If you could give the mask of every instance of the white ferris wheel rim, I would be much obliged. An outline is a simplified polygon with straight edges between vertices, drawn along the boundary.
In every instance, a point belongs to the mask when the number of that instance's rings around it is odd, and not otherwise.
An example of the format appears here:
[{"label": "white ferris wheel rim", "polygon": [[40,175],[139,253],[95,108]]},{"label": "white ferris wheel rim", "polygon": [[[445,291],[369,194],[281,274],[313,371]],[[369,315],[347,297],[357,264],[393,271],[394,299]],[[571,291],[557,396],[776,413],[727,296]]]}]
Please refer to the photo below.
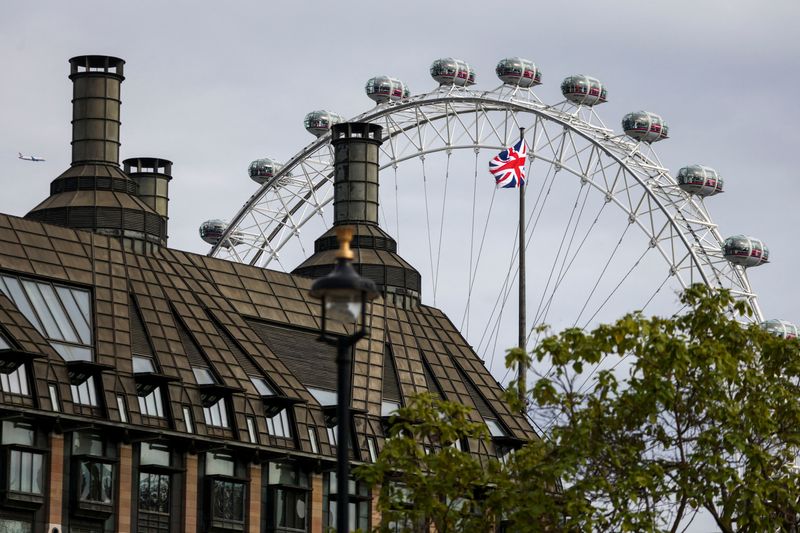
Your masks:
[{"label": "white ferris wheel rim", "polygon": [[[644,232],[684,288],[699,281],[712,287],[729,289],[735,297],[745,300],[753,310],[753,319],[762,322],[764,318],[744,267],[729,263],[722,255],[723,239],[700,198],[683,192],[649,145],[634,141],[605,127],[591,108],[577,107],[565,102],[552,106],[541,103],[531,90],[504,86],[491,91],[478,91],[460,87],[445,87],[398,101],[383,103],[349,120],[384,125],[381,169],[395,167],[402,162],[440,151],[455,152],[465,150],[501,150],[516,134],[517,118],[523,115],[534,122],[528,156],[568,172],[606,195],[606,201],[614,204],[628,216],[628,221]],[[302,226],[321,212],[333,197],[317,195],[322,186],[332,181],[332,157],[329,131],[298,152],[251,196],[231,220],[224,233],[207,254],[266,268],[286,244],[298,236]],[[506,113],[504,131],[479,132],[479,117],[493,113]],[[547,154],[536,144],[547,136],[547,127],[560,129],[563,135],[558,153]],[[589,174],[590,163],[583,163],[579,157],[587,157],[603,170],[604,185]],[[607,182],[605,169],[616,167],[613,183]],[[430,126],[434,139],[423,138],[420,130]],[[657,223],[653,214],[664,216],[664,223]],[[543,145],[553,149],[553,141],[545,139]],[[575,141],[587,143],[579,152]],[[602,157],[609,161],[609,166],[599,165]],[[475,125],[475,136],[465,131]],[[475,116],[467,123],[461,118]],[[441,132],[434,126],[441,122]],[[574,154],[564,154],[573,148]],[[397,147],[403,141],[404,149]]]}]

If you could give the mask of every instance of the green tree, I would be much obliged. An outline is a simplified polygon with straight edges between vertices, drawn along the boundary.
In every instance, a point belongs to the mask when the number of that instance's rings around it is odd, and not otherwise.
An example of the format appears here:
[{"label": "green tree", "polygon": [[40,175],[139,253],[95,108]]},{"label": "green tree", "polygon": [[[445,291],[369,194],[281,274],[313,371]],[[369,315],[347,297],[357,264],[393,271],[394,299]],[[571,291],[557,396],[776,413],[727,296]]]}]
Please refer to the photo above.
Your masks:
[{"label": "green tree", "polygon": [[[798,531],[800,508],[800,479],[795,461],[800,442],[800,344],[738,321],[750,310],[726,292],[695,285],[681,296],[687,312],[671,318],[646,317],[637,312],[588,332],[572,328],[543,340],[531,354],[510,349],[507,365],[527,364],[532,357],[553,367],[533,384],[528,408],[544,432],[543,438],[528,442],[504,463],[480,464],[478,459],[446,445],[463,435],[486,439],[484,429],[469,422],[463,407],[427,397],[419,398],[401,411],[379,461],[361,471],[367,481],[382,484],[380,504],[386,518],[405,504],[413,509],[415,522],[409,530],[436,523],[438,531],[487,531],[490,525],[506,519],[510,531],[682,531],[700,509],[711,515],[722,532]],[[513,382],[507,397],[515,409],[520,406]],[[389,479],[401,480],[406,488],[392,491]],[[436,453],[425,454],[425,443],[437,444]],[[603,361],[603,371],[589,372]]]},{"label": "green tree", "polygon": [[485,440],[489,437],[485,425],[469,421],[469,409],[459,404],[443,401],[431,394],[421,394],[411,399],[408,405],[400,408],[390,421],[388,437],[377,461],[373,464],[359,467],[355,474],[371,485],[380,485],[379,504],[382,516],[380,531],[427,531],[435,524],[437,532],[444,533],[471,531],[488,532],[496,521],[492,498],[486,498],[487,487],[491,487],[500,470],[498,462],[482,464],[478,457],[460,449],[458,443],[467,440]]},{"label": "green tree", "polygon": [[[563,528],[587,531],[682,531],[700,508],[708,512],[722,532],[798,531],[800,485],[795,461],[800,441],[800,343],[772,335],[755,324],[745,325],[736,320],[750,313],[749,307],[724,292],[697,285],[681,295],[688,312],[672,318],[646,317],[637,312],[588,332],[575,328],[545,339],[532,354],[538,361],[552,361],[553,369],[532,388],[532,410],[548,429],[548,440],[520,451],[509,474],[517,488],[529,486],[538,468],[562,479]],[[582,370],[603,361],[607,369],[590,376]],[[509,363],[524,362],[526,355],[513,352]],[[522,498],[515,504],[523,513],[527,504]]]}]

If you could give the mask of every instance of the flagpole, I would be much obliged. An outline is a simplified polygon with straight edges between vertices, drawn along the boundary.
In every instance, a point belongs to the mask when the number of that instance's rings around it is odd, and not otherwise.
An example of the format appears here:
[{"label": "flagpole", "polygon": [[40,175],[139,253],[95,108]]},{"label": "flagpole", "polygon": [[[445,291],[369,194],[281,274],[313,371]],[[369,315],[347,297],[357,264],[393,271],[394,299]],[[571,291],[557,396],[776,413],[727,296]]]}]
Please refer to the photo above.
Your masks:
[{"label": "flagpole", "polygon": [[[526,181],[519,182],[519,288],[519,314],[518,348],[526,351],[526,337],[527,333],[526,322],[526,286],[525,263],[525,195]],[[518,378],[520,399],[526,406],[527,389],[526,382],[527,366],[520,363],[518,367]],[[520,140],[524,139],[525,128],[520,126]]]}]

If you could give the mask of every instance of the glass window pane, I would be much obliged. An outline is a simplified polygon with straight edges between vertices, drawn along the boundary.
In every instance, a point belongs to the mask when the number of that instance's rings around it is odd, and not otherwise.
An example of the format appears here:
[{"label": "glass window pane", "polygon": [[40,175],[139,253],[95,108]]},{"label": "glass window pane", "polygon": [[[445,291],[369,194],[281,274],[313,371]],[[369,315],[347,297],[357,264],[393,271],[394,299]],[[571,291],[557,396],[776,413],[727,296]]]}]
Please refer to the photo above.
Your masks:
[{"label": "glass window pane", "polygon": [[33,453],[32,470],[32,478],[31,493],[42,494],[43,490],[43,455],[38,453]]},{"label": "glass window pane", "polygon": [[231,456],[223,454],[207,453],[206,456],[206,475],[217,475],[234,476],[234,461]]},{"label": "glass window pane", "polygon": [[269,396],[275,394],[272,390],[268,385],[265,379],[257,377],[251,377],[251,381],[258,393],[263,396]]},{"label": "glass window pane", "polygon": [[32,473],[32,454],[28,452],[20,452],[21,459],[20,468],[21,472],[20,479],[20,490],[23,492],[30,492],[32,483],[31,475]]},{"label": "glass window pane", "polygon": [[140,450],[140,465],[151,465],[170,466],[170,452],[168,447],[160,444],[142,443]]},{"label": "glass window pane", "polygon": [[118,408],[120,415],[120,419],[123,423],[127,423],[128,419],[127,415],[127,411],[124,399],[122,395],[117,395],[116,399]]},{"label": "glass window pane", "polygon": [[60,412],[60,404],[56,385],[50,384],[48,386],[51,403],[53,411]]},{"label": "glass window pane", "polygon": [[318,443],[316,430],[312,427],[308,427],[308,434],[312,451],[315,454],[319,453]]},{"label": "glass window pane", "polygon": [[9,488],[13,491],[20,491],[21,489],[20,471],[21,459],[21,452],[17,450],[12,450],[10,454],[9,477]]},{"label": "glass window pane", "polygon": [[40,333],[44,334],[44,330],[41,323],[31,307],[27,298],[19,282],[16,278],[7,276],[2,276],[8,291],[7,296],[12,300],[19,310],[25,317]]},{"label": "glass window pane", "polygon": [[[87,291],[75,291],[63,286],[56,286],[56,290],[66,310],[67,314],[76,330],[80,338],[80,342],[90,345],[92,341],[90,324],[78,305],[73,296],[74,292],[82,293],[88,295]],[[88,301],[88,297],[85,299]]]},{"label": "glass window pane", "polygon": [[34,446],[35,432],[32,425],[25,423],[17,423],[10,421],[3,421],[2,426],[2,439],[1,441],[3,445],[9,445],[14,444],[26,446]]},{"label": "glass window pane", "polygon": [[151,373],[155,372],[155,367],[153,362],[151,358],[138,356],[132,356],[133,372],[136,373]]},{"label": "glass window pane", "polygon": [[22,284],[36,313],[43,324],[47,337],[59,340],[66,340],[59,328],[46,302],[39,289],[39,284],[28,280],[22,280]]},{"label": "glass window pane", "polygon": [[502,428],[496,420],[490,419],[485,419],[486,424],[492,437],[499,437],[506,436],[506,432]]},{"label": "glass window pane", "polygon": [[190,408],[184,406],[182,409],[184,421],[186,428],[187,433],[194,433],[193,421]]},{"label": "glass window pane", "polygon": [[92,354],[91,349],[84,347],[64,344],[57,342],[51,342],[51,345],[62,358],[67,361],[88,361],[92,360]]},{"label": "glass window pane", "polygon": [[251,443],[258,443],[257,433],[255,425],[255,420],[251,417],[247,417],[246,420],[249,438]]},{"label": "glass window pane", "polygon": [[7,350],[11,349],[11,347],[4,337],[0,334],[0,350]]},{"label": "glass window pane", "polygon": [[66,312],[54,290],[50,284],[40,283],[36,283],[62,335],[62,339],[72,342],[80,342],[77,334]]},{"label": "glass window pane", "polygon": [[215,382],[213,375],[208,368],[202,367],[194,367],[193,365],[192,370],[196,380],[197,384],[202,385],[210,384],[214,384]]},{"label": "glass window pane", "polygon": [[337,395],[335,391],[331,391],[317,388],[308,387],[308,390],[318,403],[322,406],[326,406],[335,405],[337,402]]}]

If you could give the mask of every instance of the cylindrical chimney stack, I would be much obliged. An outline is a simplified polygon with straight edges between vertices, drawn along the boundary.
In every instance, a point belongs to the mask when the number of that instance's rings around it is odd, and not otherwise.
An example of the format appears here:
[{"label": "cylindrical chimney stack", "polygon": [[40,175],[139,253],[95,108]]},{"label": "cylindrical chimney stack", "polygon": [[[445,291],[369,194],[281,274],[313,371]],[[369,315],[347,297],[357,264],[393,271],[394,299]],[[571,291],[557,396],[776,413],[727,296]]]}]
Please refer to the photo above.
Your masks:
[{"label": "cylindrical chimney stack", "polygon": [[146,157],[130,158],[123,161],[124,171],[138,184],[137,197],[141,200],[158,214],[165,222],[168,220],[169,182],[172,178],[172,162],[165,159]]},{"label": "cylindrical chimney stack", "polygon": [[378,225],[379,189],[379,148],[382,143],[382,127],[376,124],[352,122],[337,124],[332,127],[332,142],[334,149],[334,225],[349,224],[371,224]]},{"label": "cylindrical chimney stack", "polygon": [[[163,215],[137,196],[138,187],[137,182],[124,173],[119,165],[120,129],[120,87],[123,80],[123,60],[115,57],[95,55],[87,55],[70,58],[70,78],[73,84],[72,161],[69,168],[50,183],[50,196],[30,211],[25,218],[119,238],[126,244],[131,244],[133,249],[147,251],[155,245],[166,245],[166,203],[153,198],[153,204],[164,203]],[[153,196],[160,196],[158,184]]]},{"label": "cylindrical chimney stack", "polygon": [[91,163],[104,163],[119,164],[120,128],[120,86],[124,79],[123,72],[124,60],[115,57],[94,55],[87,55],[70,58],[70,78],[73,82],[72,155],[72,164]]}]

